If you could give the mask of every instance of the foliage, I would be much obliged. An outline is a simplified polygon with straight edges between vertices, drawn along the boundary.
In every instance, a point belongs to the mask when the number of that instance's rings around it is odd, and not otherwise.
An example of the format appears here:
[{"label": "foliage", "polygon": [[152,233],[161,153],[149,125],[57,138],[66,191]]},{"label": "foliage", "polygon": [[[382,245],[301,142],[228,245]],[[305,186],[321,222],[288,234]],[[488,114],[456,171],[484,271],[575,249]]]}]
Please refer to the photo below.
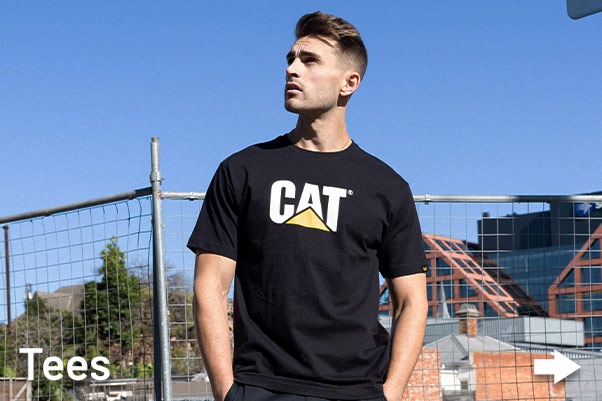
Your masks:
[{"label": "foliage", "polygon": [[[167,301],[169,306],[170,336],[179,340],[190,339],[195,342],[193,317],[192,312],[192,301],[193,295],[191,291],[192,287],[188,278],[182,272],[177,272],[167,277],[168,288],[167,297]],[[188,336],[192,333],[192,337]]]},{"label": "foliage", "polygon": [[4,366],[0,367],[0,376],[4,377],[5,378],[15,378],[17,377],[16,372],[14,369],[9,366]]},{"label": "foliage", "polygon": [[134,366],[133,371],[133,376],[136,378],[152,378],[153,376],[153,366],[151,363],[143,362],[145,361],[140,361]]},{"label": "foliage", "polygon": [[25,304],[26,309],[26,313],[29,317],[44,316],[48,315],[51,312],[47,304],[43,299],[39,297],[37,293],[30,299],[26,299]]},{"label": "foliage", "polygon": [[[25,313],[11,322],[11,333],[7,332],[6,326],[0,326],[0,375],[23,377],[27,375],[27,355],[18,353],[18,348],[41,348],[44,352],[35,355],[33,394],[36,399],[47,401],[68,400],[67,390],[76,384],[65,374],[60,381],[50,381],[44,378],[41,369],[44,359],[50,356],[58,356],[65,362],[74,355],[83,356],[88,362],[98,356],[108,357],[110,361],[109,369],[113,378],[120,377],[148,378],[153,376],[152,356],[153,352],[153,291],[136,266],[128,268],[125,253],[118,247],[116,239],[112,239],[101,252],[97,280],[85,283],[84,299],[75,312],[56,309],[37,293],[25,301]],[[189,277],[182,273],[175,273],[167,276],[172,365],[172,375],[184,375],[199,371],[199,360],[192,314],[192,285]]]},{"label": "foliage", "polygon": [[84,352],[87,358],[103,355],[121,364],[121,373],[125,370],[126,363],[125,359],[130,355],[135,346],[134,344],[141,335],[143,322],[132,319],[135,315],[134,311],[139,309],[142,297],[140,278],[129,273],[126,264],[126,256],[118,247],[116,239],[112,239],[100,254],[102,265],[97,272],[102,276],[99,282],[92,281],[85,284],[85,294],[83,303],[84,317],[84,330],[80,333],[86,345]]},{"label": "foliage", "polygon": [[43,401],[71,401],[72,397],[65,391],[65,389],[60,380],[58,381],[52,381],[47,379],[43,377],[38,377],[34,383],[33,390],[36,400]]},{"label": "foliage", "polygon": [[168,297],[171,345],[171,370],[173,375],[187,375],[198,371],[198,360],[194,358],[201,356],[197,355],[196,334],[193,321],[192,302],[193,302],[192,285],[190,278],[182,272],[177,272],[167,276],[168,290],[167,299]]},{"label": "foliage", "polygon": [[9,352],[11,349],[11,342],[12,336],[7,335],[7,327],[4,325],[0,325],[0,345],[0,377],[16,377],[16,370],[11,366],[14,366],[14,358],[11,358],[11,353]]},{"label": "foliage", "polygon": [[32,298],[25,301],[26,312],[11,322],[11,329],[2,345],[11,352],[6,352],[3,365],[5,365],[4,374],[16,377],[27,377],[27,355],[16,351],[21,348],[41,348],[43,353],[34,355],[34,370],[33,393],[34,398],[43,401],[70,400],[67,390],[73,386],[72,380],[65,375],[61,381],[48,381],[41,372],[42,361],[50,356],[60,356],[65,359],[74,355],[74,326],[78,324],[77,319],[71,312],[51,308],[44,299],[35,294]]}]

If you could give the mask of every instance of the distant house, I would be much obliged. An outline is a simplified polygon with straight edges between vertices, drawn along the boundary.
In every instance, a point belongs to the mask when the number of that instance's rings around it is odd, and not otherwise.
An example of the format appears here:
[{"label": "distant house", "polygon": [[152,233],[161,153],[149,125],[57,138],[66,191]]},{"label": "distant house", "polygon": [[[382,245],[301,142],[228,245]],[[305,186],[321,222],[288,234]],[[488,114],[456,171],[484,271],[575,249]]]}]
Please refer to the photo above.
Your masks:
[{"label": "distant house", "polygon": [[477,322],[480,315],[476,306],[464,303],[456,313],[457,321],[459,325],[459,334],[450,334],[425,345],[423,349],[439,351],[440,365],[440,379],[443,396],[443,401],[453,400],[518,399],[525,401],[532,400],[565,400],[565,382],[560,382],[551,386],[547,377],[535,376],[532,369],[535,358],[550,358],[551,356],[522,351],[516,347],[488,336],[479,335]]},{"label": "distant house", "polygon": [[[84,299],[85,289],[85,284],[77,284],[79,285],[64,286],[60,287],[54,292],[50,293],[38,291],[36,293],[38,297],[46,302],[49,307],[63,311],[67,311],[76,314],[81,312],[81,304]],[[30,298],[30,294],[28,294],[28,298]]]},{"label": "distant house", "polygon": [[473,351],[486,352],[514,351],[518,349],[511,345],[487,336],[479,336],[477,330],[477,318],[479,314],[475,306],[470,304],[464,304],[456,314],[459,318],[453,320],[460,323],[459,334],[451,334],[425,345],[424,348],[438,350],[440,354],[440,363],[441,385],[444,393],[460,393],[473,394],[476,390],[476,374],[471,355]]}]

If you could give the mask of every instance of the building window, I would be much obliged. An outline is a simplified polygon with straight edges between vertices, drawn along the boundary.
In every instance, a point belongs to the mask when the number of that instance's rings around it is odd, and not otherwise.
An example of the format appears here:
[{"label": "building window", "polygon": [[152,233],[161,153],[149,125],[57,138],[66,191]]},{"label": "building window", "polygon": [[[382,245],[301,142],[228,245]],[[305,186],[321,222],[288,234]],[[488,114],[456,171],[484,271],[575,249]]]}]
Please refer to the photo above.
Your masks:
[{"label": "building window", "polygon": [[572,294],[560,294],[557,298],[557,309],[559,313],[575,313],[576,310],[575,305],[575,296]]}]

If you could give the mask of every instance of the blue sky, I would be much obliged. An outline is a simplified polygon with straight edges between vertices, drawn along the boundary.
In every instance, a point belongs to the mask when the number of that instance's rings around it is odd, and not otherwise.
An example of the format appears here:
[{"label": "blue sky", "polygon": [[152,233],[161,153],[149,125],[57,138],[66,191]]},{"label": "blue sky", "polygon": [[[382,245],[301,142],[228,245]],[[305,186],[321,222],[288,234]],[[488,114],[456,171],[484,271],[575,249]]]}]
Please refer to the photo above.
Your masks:
[{"label": "blue sky", "polygon": [[284,58],[292,43],[295,22],[304,13],[320,10],[344,17],[359,28],[369,51],[367,76],[349,105],[348,126],[352,138],[364,148],[387,162],[409,181],[415,194],[573,194],[602,190],[600,180],[602,140],[602,13],[574,21],[568,18],[563,0],[503,1],[407,1],[256,2],[27,2],[5,2],[0,8],[0,215],[5,216],[149,186],[151,136],[160,136],[163,189],[173,191],[204,191],[221,159],[250,144],[272,138],[292,129],[297,118],[283,109]]}]

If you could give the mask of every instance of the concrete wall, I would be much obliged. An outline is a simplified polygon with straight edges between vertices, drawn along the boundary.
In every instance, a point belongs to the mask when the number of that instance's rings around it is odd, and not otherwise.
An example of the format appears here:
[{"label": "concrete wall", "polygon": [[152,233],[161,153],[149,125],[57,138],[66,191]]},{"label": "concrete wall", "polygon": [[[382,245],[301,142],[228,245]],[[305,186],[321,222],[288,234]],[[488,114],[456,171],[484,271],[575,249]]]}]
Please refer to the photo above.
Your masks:
[{"label": "concrete wall", "polygon": [[567,401],[597,401],[602,400],[602,359],[598,358],[592,359],[581,359],[574,361],[582,367],[579,370],[569,376],[565,379],[566,393]]}]

